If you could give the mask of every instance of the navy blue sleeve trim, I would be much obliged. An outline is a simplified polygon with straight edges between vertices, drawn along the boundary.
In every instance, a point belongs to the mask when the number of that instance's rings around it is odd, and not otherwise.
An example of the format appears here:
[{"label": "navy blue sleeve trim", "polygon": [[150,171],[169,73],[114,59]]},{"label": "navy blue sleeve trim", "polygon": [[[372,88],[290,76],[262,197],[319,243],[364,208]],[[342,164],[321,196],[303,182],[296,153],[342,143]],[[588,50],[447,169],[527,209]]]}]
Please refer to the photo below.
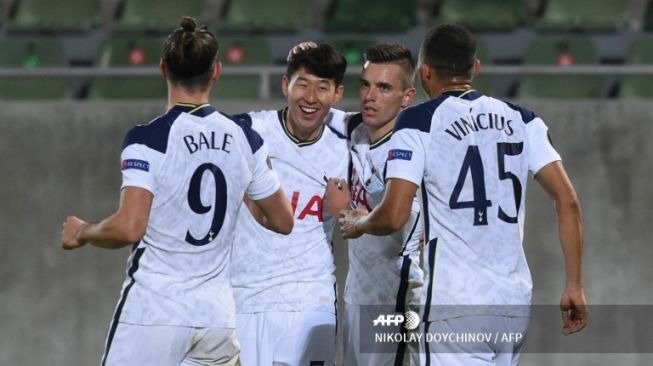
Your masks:
[{"label": "navy blue sleeve trim", "polygon": [[140,125],[133,128],[128,132],[123,141],[122,149],[124,150],[127,146],[134,144],[143,144],[154,150],[165,153],[167,149],[168,139],[170,130],[174,122],[181,112],[174,109],[164,115],[157,118],[145,125]]},{"label": "navy blue sleeve trim", "polygon": [[416,129],[428,133],[431,127],[431,120],[435,111],[443,101],[447,99],[448,95],[444,95],[434,99],[403,110],[399,115],[394,130],[396,132],[406,128],[409,129]]},{"label": "navy blue sleeve trim", "polygon": [[347,138],[349,138],[350,139],[354,129],[362,123],[362,114],[360,113],[354,114],[356,115],[351,116],[348,122],[347,127]]},{"label": "navy blue sleeve trim", "polygon": [[347,137],[341,133],[331,126],[327,124],[326,125],[335,135],[341,139],[347,139]]},{"label": "navy blue sleeve trim", "polygon": [[234,121],[243,131],[248,141],[252,151],[252,153],[256,153],[263,144],[263,139],[252,127],[253,122],[251,117],[248,113],[231,116],[225,115],[228,118]]},{"label": "navy blue sleeve trim", "polygon": [[520,106],[510,103],[506,101],[503,101],[508,107],[515,111],[519,112],[524,123],[526,124],[530,122],[536,118],[537,117],[534,112]]}]

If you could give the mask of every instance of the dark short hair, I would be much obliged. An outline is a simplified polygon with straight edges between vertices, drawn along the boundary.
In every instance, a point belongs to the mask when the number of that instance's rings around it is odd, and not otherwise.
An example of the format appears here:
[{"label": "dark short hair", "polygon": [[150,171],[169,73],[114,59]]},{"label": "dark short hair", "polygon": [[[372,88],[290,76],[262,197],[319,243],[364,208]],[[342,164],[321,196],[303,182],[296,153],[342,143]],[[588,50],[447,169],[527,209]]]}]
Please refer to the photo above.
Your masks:
[{"label": "dark short hair", "polygon": [[219,48],[217,41],[211,32],[204,27],[197,28],[195,19],[190,17],[182,17],[180,24],[182,26],[169,35],[165,42],[163,56],[164,63],[167,70],[169,79],[174,83],[182,86],[188,89],[193,89],[206,86],[210,80],[214,63],[217,57]]},{"label": "dark short hair", "polygon": [[365,52],[365,61],[377,64],[394,64],[400,66],[402,72],[403,86],[404,90],[413,86],[415,75],[415,63],[411,51],[406,47],[397,43],[381,43],[367,49]]},{"label": "dark short hair", "polygon": [[291,79],[293,74],[303,66],[308,72],[321,78],[330,79],[335,81],[336,86],[341,85],[347,65],[347,61],[342,54],[329,44],[320,44],[319,46],[300,51],[290,56],[287,65],[286,78]]},{"label": "dark short hair", "polygon": [[466,29],[460,26],[447,24],[438,26],[430,30],[424,37],[420,50],[420,61],[425,63],[435,69],[442,76],[470,76],[476,59],[476,41],[472,34]]}]

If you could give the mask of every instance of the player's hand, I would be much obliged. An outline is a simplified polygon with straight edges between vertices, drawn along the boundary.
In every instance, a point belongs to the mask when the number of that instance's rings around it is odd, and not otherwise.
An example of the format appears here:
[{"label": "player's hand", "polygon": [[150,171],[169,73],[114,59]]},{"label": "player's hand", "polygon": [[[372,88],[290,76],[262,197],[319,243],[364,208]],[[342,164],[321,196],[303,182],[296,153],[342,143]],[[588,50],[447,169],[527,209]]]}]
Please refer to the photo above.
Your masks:
[{"label": "player's hand", "polygon": [[582,288],[565,288],[562,295],[560,305],[563,323],[562,332],[565,335],[581,331],[587,325],[588,319],[587,303]]},{"label": "player's hand", "polygon": [[63,224],[62,237],[62,248],[68,250],[77,248],[82,246],[86,244],[86,242],[80,240],[79,237],[80,232],[87,226],[89,225],[86,221],[82,220],[77,217],[73,216],[69,216]]},{"label": "player's hand", "polygon": [[294,55],[298,54],[299,52],[307,50],[312,48],[316,48],[319,46],[314,42],[310,41],[306,41],[298,44],[293,47],[289,52],[287,57],[287,61],[290,62]]},{"label": "player's hand", "polygon": [[332,178],[327,180],[327,185],[323,199],[323,212],[328,213],[333,217],[337,217],[339,213],[343,210],[349,209],[351,206],[351,197],[348,185],[345,179]]},{"label": "player's hand", "polygon": [[341,225],[341,234],[344,239],[351,239],[360,237],[363,233],[358,227],[358,223],[360,219],[368,213],[365,209],[359,208],[355,210],[344,210],[340,212],[340,217],[339,222]]}]

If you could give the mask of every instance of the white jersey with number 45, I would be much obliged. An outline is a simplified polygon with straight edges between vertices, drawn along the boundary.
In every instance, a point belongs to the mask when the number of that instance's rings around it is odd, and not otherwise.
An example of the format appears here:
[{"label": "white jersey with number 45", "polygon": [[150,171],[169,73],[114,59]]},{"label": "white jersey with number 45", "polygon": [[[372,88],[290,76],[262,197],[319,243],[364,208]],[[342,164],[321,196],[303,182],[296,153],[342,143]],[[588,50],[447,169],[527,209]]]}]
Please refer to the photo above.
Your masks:
[{"label": "white jersey with number 45", "polygon": [[133,128],[125,137],[122,153],[122,187],[140,187],[152,193],[153,199],[145,236],[136,244],[129,260],[127,275],[114,318],[114,329],[118,321],[129,324],[235,328],[235,306],[229,279],[229,264],[237,214],[245,194],[256,200],[266,198],[278,190],[279,184],[276,175],[266,164],[267,151],[260,136],[248,126],[237,122],[216,111],[208,105],[176,105],[164,115],[147,124]]},{"label": "white jersey with number 45", "polygon": [[[449,91],[439,97],[403,111],[399,116],[388,155],[387,178],[400,178],[412,182],[421,187],[423,213],[425,220],[427,286],[425,315],[429,321],[463,315],[488,314],[527,316],[528,306],[506,306],[530,304],[532,284],[522,245],[527,180],[529,172],[535,174],[544,166],[561,158],[548,140],[547,128],[543,121],[528,110],[481,94],[475,91]],[[457,305],[450,307],[440,307],[430,310],[429,305]]]}]

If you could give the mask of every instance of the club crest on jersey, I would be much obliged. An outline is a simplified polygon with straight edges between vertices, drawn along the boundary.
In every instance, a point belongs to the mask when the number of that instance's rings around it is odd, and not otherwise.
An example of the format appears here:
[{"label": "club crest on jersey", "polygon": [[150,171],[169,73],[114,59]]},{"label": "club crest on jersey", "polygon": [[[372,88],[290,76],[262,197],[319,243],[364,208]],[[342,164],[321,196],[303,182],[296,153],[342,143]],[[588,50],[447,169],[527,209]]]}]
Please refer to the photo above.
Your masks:
[{"label": "club crest on jersey", "polygon": [[408,161],[412,159],[412,151],[405,150],[399,149],[393,149],[388,151],[388,155],[387,160],[389,161],[397,159],[404,160],[408,160]]},{"label": "club crest on jersey", "polygon": [[141,160],[135,159],[125,159],[127,160],[123,160],[121,165],[122,169],[123,170],[130,169],[134,169],[141,170],[147,172],[149,172],[149,162]]}]

